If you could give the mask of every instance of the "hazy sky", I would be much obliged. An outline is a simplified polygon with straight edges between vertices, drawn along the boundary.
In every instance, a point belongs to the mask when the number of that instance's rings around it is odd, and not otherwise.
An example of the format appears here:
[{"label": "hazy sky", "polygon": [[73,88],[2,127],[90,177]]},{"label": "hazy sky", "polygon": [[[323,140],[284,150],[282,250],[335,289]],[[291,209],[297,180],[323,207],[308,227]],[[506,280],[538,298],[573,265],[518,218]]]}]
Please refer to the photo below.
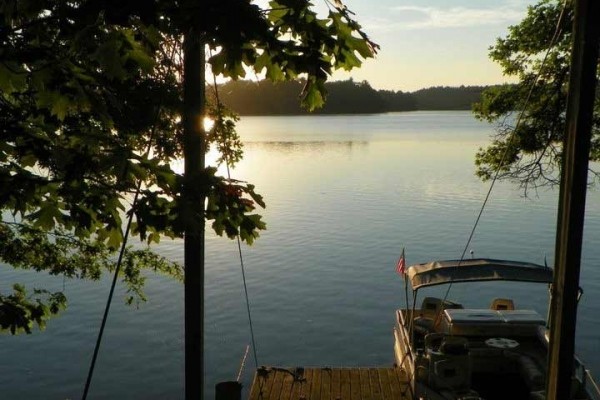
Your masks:
[{"label": "hazy sky", "polygon": [[[410,91],[425,87],[444,85],[453,86],[503,83],[509,80],[502,75],[500,68],[488,59],[488,50],[498,37],[506,35],[508,26],[516,24],[525,16],[527,6],[536,4],[532,1],[514,0],[344,0],[345,5],[356,13],[356,17],[370,37],[382,47],[376,59],[367,61],[362,68],[349,74],[336,74],[333,79],[344,79],[351,76],[356,80],[368,80],[374,88]],[[315,5],[320,9],[322,0],[314,0]]]}]

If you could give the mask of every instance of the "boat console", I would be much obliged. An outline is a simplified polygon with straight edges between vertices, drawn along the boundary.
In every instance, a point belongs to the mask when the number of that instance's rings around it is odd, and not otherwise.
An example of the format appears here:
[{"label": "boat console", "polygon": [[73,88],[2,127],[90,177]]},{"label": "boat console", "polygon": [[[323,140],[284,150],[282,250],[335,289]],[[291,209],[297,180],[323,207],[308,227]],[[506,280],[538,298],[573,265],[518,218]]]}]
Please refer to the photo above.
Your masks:
[{"label": "boat console", "polygon": [[538,331],[539,326],[543,326],[545,322],[544,318],[534,310],[502,310],[480,309],[446,309],[443,313],[439,331],[450,335],[471,336],[501,337],[510,336],[536,336]]}]

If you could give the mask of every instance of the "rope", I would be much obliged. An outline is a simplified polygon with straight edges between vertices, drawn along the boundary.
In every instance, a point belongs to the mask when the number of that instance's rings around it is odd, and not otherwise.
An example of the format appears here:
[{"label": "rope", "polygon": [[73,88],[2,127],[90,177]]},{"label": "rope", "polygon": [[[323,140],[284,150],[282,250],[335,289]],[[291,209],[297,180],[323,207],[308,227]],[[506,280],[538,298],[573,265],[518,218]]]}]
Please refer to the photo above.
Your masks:
[{"label": "rope", "polygon": [[[258,369],[258,362],[255,337],[254,332],[251,314],[251,309],[246,280],[244,262],[240,236],[238,230],[238,234],[236,235],[238,251],[240,262],[241,271],[246,303],[247,314],[251,338],[255,369]],[[218,119],[220,124],[220,113],[222,105],[219,95],[218,87],[215,74],[213,72],[213,83],[217,108],[219,112]],[[230,161],[227,152],[223,152],[228,179],[231,180],[231,173],[229,163]],[[209,48],[209,56],[212,57],[212,52]]]},{"label": "rope", "polygon": [[[110,309],[118,275],[121,267],[123,258],[131,229],[134,213],[130,211],[128,219],[115,269],[100,328],[96,342],[85,385],[82,400],[86,400],[89,390],[94,371],[97,358],[108,316]],[[147,150],[145,156],[149,155],[152,148],[152,143],[157,130],[158,120],[162,106],[160,103],[156,111],[152,130],[150,133]],[[140,179],[137,185],[133,201],[132,200],[131,211],[135,209],[141,190],[143,180]],[[167,75],[170,73],[171,65],[165,74]],[[175,45],[172,52],[175,53]]]},{"label": "rope", "polygon": [[[87,396],[91,382],[98,354],[110,308],[118,275],[121,265],[129,234],[133,217],[133,213],[130,213],[127,224],[123,240],[119,254],[109,293],[97,339],[94,349],[93,355],[86,381],[82,400],[87,399]],[[141,180],[140,179],[134,198],[133,205],[134,207],[138,199],[141,186]]]},{"label": "rope", "polygon": [[239,371],[237,376],[236,381],[239,382],[244,368],[248,353],[249,349],[249,345],[247,345],[245,351],[244,355],[241,362]]},{"label": "rope", "polygon": [[[531,85],[516,122],[515,127],[512,131],[500,162],[496,170],[488,191],[471,231],[458,263],[459,268],[464,259],[465,255],[473,237],[480,220],[505,161],[514,139],[516,135],[515,134],[520,125],[535,88],[541,77],[550,51],[554,46],[561,32],[561,25],[564,18],[568,0],[565,0],[562,7],[553,36],[546,51],[535,79]],[[446,301],[452,286],[450,281],[441,305]],[[438,313],[441,317],[443,306]],[[438,316],[435,317],[437,321]]]},{"label": "rope", "polygon": [[[255,366],[255,368],[258,368],[258,362],[256,346],[255,338],[251,314],[250,304],[247,286],[245,274],[245,270],[242,251],[241,248],[241,241],[238,233],[237,239],[237,243],[240,260],[240,264],[245,295],[247,312],[251,336],[253,355]],[[227,169],[229,174],[229,166]]]}]

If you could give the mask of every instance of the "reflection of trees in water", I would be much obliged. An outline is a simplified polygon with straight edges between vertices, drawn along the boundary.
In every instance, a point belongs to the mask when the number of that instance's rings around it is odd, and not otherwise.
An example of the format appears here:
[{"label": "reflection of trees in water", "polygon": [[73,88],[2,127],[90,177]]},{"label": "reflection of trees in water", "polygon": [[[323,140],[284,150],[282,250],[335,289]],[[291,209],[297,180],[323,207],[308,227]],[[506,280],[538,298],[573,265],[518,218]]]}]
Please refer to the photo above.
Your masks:
[{"label": "reflection of trees in water", "polygon": [[258,149],[273,152],[289,153],[310,152],[337,151],[335,152],[349,152],[356,149],[365,149],[369,146],[369,141],[273,141],[271,142],[249,142],[244,145],[248,149]]}]

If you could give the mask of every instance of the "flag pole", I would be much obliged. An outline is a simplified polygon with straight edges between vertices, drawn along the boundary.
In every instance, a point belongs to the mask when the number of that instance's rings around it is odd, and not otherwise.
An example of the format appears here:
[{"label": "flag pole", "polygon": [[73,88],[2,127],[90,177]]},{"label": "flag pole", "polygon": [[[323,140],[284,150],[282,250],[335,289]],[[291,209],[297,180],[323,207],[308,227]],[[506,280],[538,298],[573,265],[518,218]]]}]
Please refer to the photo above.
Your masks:
[{"label": "flag pole", "polygon": [[[408,309],[409,306],[408,301],[408,280],[406,275],[406,271],[404,271],[403,278],[404,278],[405,286],[405,293],[407,309]],[[404,247],[403,249],[403,256],[404,254]]]}]

